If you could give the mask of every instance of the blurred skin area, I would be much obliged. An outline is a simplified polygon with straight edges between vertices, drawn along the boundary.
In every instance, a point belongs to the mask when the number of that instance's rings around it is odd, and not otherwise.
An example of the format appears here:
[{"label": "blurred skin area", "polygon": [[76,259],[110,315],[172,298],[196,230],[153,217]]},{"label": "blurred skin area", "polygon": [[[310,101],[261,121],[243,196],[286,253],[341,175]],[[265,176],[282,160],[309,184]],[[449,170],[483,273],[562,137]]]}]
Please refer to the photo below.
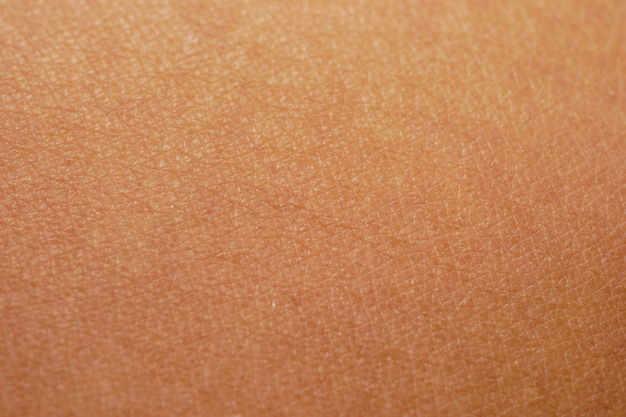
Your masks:
[{"label": "blurred skin area", "polygon": [[0,1],[0,416],[626,416],[626,2],[574,0],[500,2],[412,0],[328,1],[236,0],[91,2],[74,0],[38,2]]}]

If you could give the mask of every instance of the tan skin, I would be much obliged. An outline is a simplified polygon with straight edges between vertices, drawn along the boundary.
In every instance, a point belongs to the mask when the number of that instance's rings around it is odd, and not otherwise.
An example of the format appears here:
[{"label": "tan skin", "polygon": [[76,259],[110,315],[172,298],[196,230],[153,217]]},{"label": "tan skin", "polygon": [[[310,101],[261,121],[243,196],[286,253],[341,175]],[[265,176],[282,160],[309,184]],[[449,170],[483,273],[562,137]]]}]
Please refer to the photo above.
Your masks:
[{"label": "tan skin", "polygon": [[626,27],[626,3],[619,0],[531,2],[435,1],[207,1],[91,3],[68,0],[57,2],[8,1],[0,10],[0,416],[556,416],[622,416],[626,414]]}]

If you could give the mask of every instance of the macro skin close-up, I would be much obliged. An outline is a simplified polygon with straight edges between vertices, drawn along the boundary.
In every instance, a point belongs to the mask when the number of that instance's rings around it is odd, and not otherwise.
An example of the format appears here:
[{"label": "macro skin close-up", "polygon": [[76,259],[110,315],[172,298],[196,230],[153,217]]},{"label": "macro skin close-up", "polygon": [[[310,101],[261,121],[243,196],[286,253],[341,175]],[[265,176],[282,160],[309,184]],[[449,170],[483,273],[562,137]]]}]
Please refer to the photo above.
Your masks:
[{"label": "macro skin close-up", "polygon": [[0,417],[181,416],[237,417],[290,416],[626,416],[626,2],[621,0],[293,0],[196,0],[38,1],[0,0]]}]

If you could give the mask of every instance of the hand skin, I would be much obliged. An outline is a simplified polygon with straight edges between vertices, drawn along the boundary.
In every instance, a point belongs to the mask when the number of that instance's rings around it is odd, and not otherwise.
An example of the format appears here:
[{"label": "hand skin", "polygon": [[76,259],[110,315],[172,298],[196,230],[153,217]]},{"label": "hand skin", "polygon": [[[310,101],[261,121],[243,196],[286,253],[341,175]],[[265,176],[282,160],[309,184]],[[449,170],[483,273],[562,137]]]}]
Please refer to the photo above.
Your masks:
[{"label": "hand skin", "polygon": [[0,5],[0,416],[626,416],[626,2],[574,0],[498,2],[468,1],[256,1],[36,2],[11,0]]}]

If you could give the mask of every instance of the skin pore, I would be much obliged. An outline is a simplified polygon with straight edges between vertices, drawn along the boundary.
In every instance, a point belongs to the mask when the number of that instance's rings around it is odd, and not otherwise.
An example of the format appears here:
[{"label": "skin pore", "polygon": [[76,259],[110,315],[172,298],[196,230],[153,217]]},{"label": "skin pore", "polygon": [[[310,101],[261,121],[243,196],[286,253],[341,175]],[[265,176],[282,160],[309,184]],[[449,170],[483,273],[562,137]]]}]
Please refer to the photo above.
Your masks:
[{"label": "skin pore", "polygon": [[76,0],[43,2],[8,0],[0,6],[0,416],[501,416],[538,415],[617,416],[626,414],[626,79],[626,2],[579,0],[492,2],[474,0],[328,1],[237,0],[84,2]]}]

